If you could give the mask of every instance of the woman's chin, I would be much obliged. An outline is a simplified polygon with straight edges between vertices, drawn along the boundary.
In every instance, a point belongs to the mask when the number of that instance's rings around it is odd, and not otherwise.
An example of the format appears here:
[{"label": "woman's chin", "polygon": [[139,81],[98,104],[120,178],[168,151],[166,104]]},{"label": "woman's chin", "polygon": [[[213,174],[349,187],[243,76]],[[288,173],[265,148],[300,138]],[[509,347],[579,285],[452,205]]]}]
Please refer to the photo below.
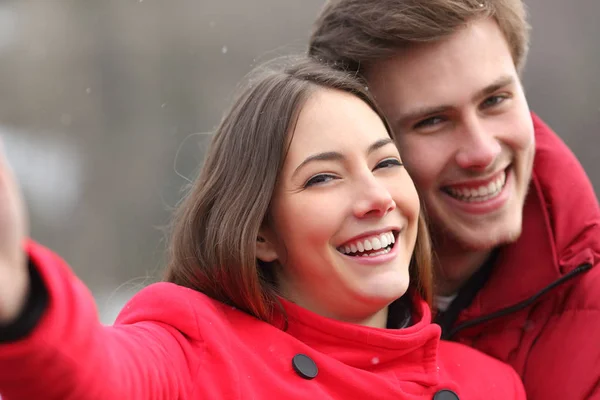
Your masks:
[{"label": "woman's chin", "polygon": [[348,305],[352,307],[361,308],[368,304],[373,313],[375,313],[382,309],[386,308],[389,304],[402,297],[407,292],[409,284],[409,279],[397,279],[395,280],[389,280],[383,284],[370,286],[367,290],[361,290],[357,296],[354,305]]},{"label": "woman's chin", "polygon": [[367,282],[361,287],[361,296],[366,302],[371,303],[371,302],[381,304],[385,306],[403,296],[407,292],[410,281],[408,270],[403,273],[388,274],[378,277],[378,279]]}]

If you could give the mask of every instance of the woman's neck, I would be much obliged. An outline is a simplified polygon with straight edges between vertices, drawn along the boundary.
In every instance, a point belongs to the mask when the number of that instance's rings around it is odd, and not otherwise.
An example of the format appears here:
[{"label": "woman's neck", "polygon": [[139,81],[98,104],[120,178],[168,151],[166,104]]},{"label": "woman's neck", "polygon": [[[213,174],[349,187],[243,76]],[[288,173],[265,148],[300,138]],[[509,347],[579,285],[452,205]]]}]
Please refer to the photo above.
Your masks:
[{"label": "woman's neck", "polygon": [[379,328],[386,328],[388,321],[388,311],[389,307],[385,307],[385,308],[361,322],[356,322],[359,324],[365,326]]},{"label": "woman's neck", "polygon": [[[287,296],[283,295],[282,297],[288,301],[297,305],[298,306],[323,317],[343,322],[370,327],[379,328],[386,328],[388,323],[388,317],[389,307],[387,306],[372,314],[368,313],[362,314],[343,314],[337,313],[330,309],[326,309],[305,298],[295,298],[292,296]],[[343,310],[356,312],[356,307],[347,306],[349,307],[335,307]]]}]

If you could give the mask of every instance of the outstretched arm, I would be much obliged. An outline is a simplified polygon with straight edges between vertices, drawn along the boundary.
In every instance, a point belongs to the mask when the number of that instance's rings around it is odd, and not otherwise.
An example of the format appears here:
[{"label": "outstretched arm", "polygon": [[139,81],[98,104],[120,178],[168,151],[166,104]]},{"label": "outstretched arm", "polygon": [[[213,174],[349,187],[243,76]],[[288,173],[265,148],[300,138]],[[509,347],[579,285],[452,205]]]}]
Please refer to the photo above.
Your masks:
[{"label": "outstretched arm", "polygon": [[[35,327],[24,337],[0,343],[0,391],[4,400],[37,398],[60,399],[185,399],[190,392],[199,357],[203,351],[203,343],[198,337],[193,313],[187,304],[174,302],[170,304],[168,316],[160,313],[168,299],[161,295],[160,286],[148,289],[133,299],[126,307],[115,326],[109,327],[100,324],[91,294],[59,258],[46,249],[34,243],[28,243],[28,252],[47,293],[47,304]],[[178,314],[180,325],[176,327],[170,324],[173,314]]]},{"label": "outstretched arm", "polygon": [[[185,399],[190,391],[192,379],[202,347],[190,306],[185,303],[165,299],[164,291],[152,289],[130,302],[117,325],[107,328],[100,324],[91,294],[58,257],[35,243],[26,242],[26,252],[22,246],[27,234],[27,218],[17,183],[0,150],[0,394],[3,400],[20,399],[76,400],[93,399]],[[162,313],[165,304],[169,304],[168,311]]]}]

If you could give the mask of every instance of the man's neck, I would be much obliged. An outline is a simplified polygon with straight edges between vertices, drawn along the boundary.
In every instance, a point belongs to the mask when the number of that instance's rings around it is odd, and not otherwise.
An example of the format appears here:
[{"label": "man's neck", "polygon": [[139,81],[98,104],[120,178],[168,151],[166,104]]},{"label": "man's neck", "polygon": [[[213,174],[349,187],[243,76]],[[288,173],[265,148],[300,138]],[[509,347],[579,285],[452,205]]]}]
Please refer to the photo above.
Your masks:
[{"label": "man's neck", "polygon": [[466,250],[455,244],[446,243],[445,245],[437,246],[435,250],[436,255],[434,264],[435,272],[436,295],[449,295],[457,293],[460,289],[485,262],[489,257],[492,251],[490,250],[484,251]]}]

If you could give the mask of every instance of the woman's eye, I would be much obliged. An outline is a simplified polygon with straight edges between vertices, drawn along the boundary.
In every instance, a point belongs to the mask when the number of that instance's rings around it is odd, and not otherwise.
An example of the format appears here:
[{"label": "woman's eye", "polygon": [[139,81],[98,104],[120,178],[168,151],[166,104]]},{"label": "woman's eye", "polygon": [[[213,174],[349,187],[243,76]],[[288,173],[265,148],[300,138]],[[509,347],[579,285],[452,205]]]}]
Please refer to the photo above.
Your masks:
[{"label": "woman's eye", "polygon": [[332,180],[336,179],[337,178],[333,175],[327,174],[320,174],[312,177],[308,180],[304,186],[305,188],[308,187],[325,183]]},{"label": "woman's eye", "polygon": [[376,168],[375,169],[387,168],[399,166],[402,166],[403,164],[402,162],[395,158],[390,158],[384,160],[377,164]]},{"label": "woman's eye", "polygon": [[443,118],[438,116],[434,116],[423,120],[419,122],[414,125],[413,129],[417,129],[424,128],[432,127],[441,123],[445,121],[444,120]]}]

